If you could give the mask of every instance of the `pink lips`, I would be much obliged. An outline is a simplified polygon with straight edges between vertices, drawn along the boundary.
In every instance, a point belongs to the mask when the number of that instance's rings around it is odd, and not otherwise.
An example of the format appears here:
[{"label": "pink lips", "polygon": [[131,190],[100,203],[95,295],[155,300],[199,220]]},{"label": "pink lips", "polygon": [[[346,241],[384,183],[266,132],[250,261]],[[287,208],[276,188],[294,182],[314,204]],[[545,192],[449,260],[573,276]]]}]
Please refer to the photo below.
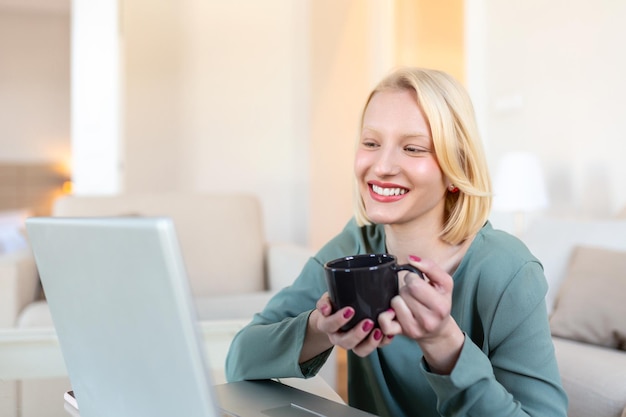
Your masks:
[{"label": "pink lips", "polygon": [[403,198],[410,191],[403,187],[396,184],[386,183],[372,182],[368,182],[369,190],[371,198],[376,201],[383,202],[394,202],[399,200]]}]

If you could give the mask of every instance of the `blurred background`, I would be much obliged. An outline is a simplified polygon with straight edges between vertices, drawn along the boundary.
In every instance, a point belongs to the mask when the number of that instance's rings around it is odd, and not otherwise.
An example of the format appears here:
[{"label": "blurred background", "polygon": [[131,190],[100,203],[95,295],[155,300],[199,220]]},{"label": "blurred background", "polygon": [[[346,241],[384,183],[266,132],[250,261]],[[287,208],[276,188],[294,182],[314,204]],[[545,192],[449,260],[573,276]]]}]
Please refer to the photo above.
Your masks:
[{"label": "blurred background", "polygon": [[44,215],[55,197],[63,193],[98,194],[181,191],[202,192],[249,192],[258,196],[263,206],[267,239],[319,246],[340,231],[352,213],[352,153],[363,103],[374,84],[394,67],[407,64],[446,70],[462,81],[471,93],[493,175],[510,190],[519,178],[503,178],[502,162],[512,154],[523,154],[534,161],[516,171],[524,184],[531,167],[540,167],[539,183],[521,203],[497,204],[494,216],[507,228],[508,213],[537,210],[550,215],[600,218],[612,216],[626,205],[626,137],[626,80],[626,53],[622,43],[626,36],[626,2],[618,0],[585,1],[497,0],[0,0],[0,210],[8,218],[25,210]]}]

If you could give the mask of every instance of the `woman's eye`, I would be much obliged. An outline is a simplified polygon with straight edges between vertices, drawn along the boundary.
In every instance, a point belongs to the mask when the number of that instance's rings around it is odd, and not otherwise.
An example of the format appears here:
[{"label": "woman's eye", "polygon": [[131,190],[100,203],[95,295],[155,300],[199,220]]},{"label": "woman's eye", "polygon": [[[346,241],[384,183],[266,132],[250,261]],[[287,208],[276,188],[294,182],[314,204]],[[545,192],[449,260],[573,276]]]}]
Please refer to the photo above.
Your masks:
[{"label": "woman's eye", "polygon": [[416,154],[427,153],[430,151],[427,149],[422,147],[414,146],[407,146],[403,149],[405,149],[405,151],[411,154]]},{"label": "woman's eye", "polygon": [[375,148],[379,145],[377,143],[371,140],[364,140],[363,139],[362,144],[365,148]]}]

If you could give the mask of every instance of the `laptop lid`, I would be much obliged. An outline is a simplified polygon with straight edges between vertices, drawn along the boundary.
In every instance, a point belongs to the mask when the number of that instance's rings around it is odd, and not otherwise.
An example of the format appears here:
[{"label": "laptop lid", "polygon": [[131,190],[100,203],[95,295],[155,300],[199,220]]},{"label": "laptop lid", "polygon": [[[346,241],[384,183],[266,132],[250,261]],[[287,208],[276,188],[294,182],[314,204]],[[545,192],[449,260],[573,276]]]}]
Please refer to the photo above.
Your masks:
[{"label": "laptop lid", "polygon": [[[370,414],[273,381],[242,381],[213,387],[208,368],[202,339],[199,334],[189,286],[173,223],[169,218],[78,218],[41,217],[26,219],[26,227],[70,379],[82,417],[107,416],[196,417],[214,417],[226,414],[244,417],[325,417],[362,417]],[[221,405],[216,401],[216,391]]]},{"label": "laptop lid", "polygon": [[25,223],[72,386],[78,401],[82,417],[105,416],[187,416],[210,417],[221,415],[214,400],[213,388],[205,361],[206,356],[196,326],[196,320],[188,284],[172,221],[166,218],[29,218]]}]

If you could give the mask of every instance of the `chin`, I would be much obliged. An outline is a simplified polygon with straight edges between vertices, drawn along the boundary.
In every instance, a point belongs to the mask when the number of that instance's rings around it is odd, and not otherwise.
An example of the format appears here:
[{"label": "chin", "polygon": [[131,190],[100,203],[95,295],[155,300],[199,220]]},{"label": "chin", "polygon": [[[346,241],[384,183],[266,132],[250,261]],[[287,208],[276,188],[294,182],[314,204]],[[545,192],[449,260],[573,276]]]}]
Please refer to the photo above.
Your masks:
[{"label": "chin", "polygon": [[367,217],[370,221],[371,222],[377,224],[392,224],[396,223],[400,220],[397,216],[387,215],[380,213],[372,213],[366,212],[367,216]]}]

